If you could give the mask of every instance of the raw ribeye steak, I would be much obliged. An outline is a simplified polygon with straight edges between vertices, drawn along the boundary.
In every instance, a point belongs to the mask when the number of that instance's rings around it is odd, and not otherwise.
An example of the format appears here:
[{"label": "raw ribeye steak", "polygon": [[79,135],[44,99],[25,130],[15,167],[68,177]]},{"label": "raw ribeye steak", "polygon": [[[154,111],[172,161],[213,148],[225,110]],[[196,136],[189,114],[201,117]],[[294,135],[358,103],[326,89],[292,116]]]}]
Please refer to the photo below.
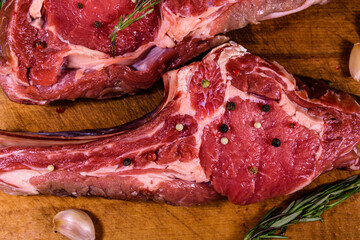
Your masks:
[{"label": "raw ribeye steak", "polygon": [[[288,73],[279,64],[266,61],[249,53],[240,45],[229,43],[212,50],[202,61],[166,73],[163,77],[166,90],[164,101],[154,113],[134,123],[118,129],[102,130],[98,132],[67,132],[44,135],[21,133],[1,132],[0,144],[0,183],[4,192],[15,194],[47,194],[81,196],[93,195],[111,198],[142,200],[151,199],[179,205],[201,204],[225,196],[235,204],[247,204],[296,191],[304,187],[323,172],[338,168],[359,169],[359,156],[356,146],[360,141],[360,107],[350,95],[330,89],[320,82],[309,87]],[[139,123],[142,125],[132,129],[124,130]]]},{"label": "raw ribeye steak", "polygon": [[131,13],[136,5],[130,0],[82,1],[74,0],[8,0],[0,13],[0,85],[11,100],[21,103],[36,104],[45,104],[51,101],[60,99],[93,98],[108,98],[122,95],[126,93],[133,94],[140,90],[150,87],[164,72],[182,65],[202,52],[228,41],[226,36],[213,37],[217,34],[246,26],[250,22],[255,23],[262,20],[281,16],[305,9],[313,4],[324,3],[329,0],[279,0],[261,1],[241,0],[203,1],[164,0],[154,8],[153,12],[141,20],[118,32],[114,49],[109,36],[122,15]]}]

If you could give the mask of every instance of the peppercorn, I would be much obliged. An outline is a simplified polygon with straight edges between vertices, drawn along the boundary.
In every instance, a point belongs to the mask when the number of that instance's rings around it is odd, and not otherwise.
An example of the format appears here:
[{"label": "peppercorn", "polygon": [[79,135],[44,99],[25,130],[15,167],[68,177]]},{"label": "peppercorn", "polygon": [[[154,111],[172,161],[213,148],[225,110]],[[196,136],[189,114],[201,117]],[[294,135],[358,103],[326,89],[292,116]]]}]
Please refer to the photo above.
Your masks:
[{"label": "peppercorn", "polygon": [[97,21],[95,21],[94,24],[95,28],[100,28],[102,26],[101,22]]},{"label": "peppercorn", "polygon": [[256,174],[258,171],[258,169],[254,166],[250,168],[249,171],[251,174]]},{"label": "peppercorn", "polygon": [[42,49],[46,47],[46,43],[41,41],[37,41],[35,44],[35,48],[38,49]]},{"label": "peppercorn", "polygon": [[255,129],[256,127],[257,129],[261,127],[261,123],[259,122],[255,122],[254,125]]},{"label": "peppercorn", "polygon": [[55,168],[54,165],[48,165],[47,168],[51,173],[52,170],[53,172]]},{"label": "peppercorn", "polygon": [[262,111],[267,112],[271,111],[270,110],[270,106],[267,104],[266,104],[262,106]]},{"label": "peppercorn", "polygon": [[127,166],[131,165],[132,161],[130,158],[125,158],[123,161],[123,165],[126,166]]},{"label": "peppercorn", "polygon": [[223,145],[229,144],[227,143],[229,142],[228,138],[224,137],[222,138],[220,139],[222,140],[220,140]]},{"label": "peppercorn", "polygon": [[236,69],[235,69],[231,72],[235,75],[238,76],[240,74],[240,70]]},{"label": "peppercorn", "polygon": [[181,132],[184,128],[183,124],[179,123],[176,125],[176,130],[180,132],[180,130]]},{"label": "peppercorn", "polygon": [[64,112],[66,109],[65,107],[60,107],[56,109],[56,112],[60,114]]},{"label": "peppercorn", "polygon": [[152,152],[150,153],[148,153],[147,158],[147,159],[151,161],[155,161],[157,158],[157,157],[156,153]]},{"label": "peppercorn", "polygon": [[203,79],[201,82],[202,87],[204,88],[208,88],[210,84],[208,80],[207,79]]},{"label": "peppercorn", "polygon": [[291,128],[295,128],[296,124],[294,123],[290,123],[289,127]]},{"label": "peppercorn", "polygon": [[281,143],[281,141],[279,139],[275,138],[272,140],[272,145],[275,147],[280,147]]},{"label": "peppercorn", "polygon": [[221,124],[220,127],[220,132],[223,133],[227,133],[229,129],[228,125],[224,124]]},{"label": "peppercorn", "polygon": [[82,3],[78,2],[77,4],[77,8],[82,9],[84,7]]},{"label": "peppercorn", "polygon": [[233,102],[228,102],[226,105],[227,110],[232,111],[235,109],[235,103]]}]

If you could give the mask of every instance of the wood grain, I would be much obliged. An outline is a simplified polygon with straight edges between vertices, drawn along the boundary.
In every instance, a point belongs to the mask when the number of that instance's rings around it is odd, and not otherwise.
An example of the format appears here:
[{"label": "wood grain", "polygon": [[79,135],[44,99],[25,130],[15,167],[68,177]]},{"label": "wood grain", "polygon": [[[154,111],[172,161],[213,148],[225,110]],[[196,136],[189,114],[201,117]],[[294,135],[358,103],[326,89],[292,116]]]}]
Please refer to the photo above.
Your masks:
[{"label": "wood grain", "polygon": [[[237,206],[225,201],[214,202],[208,205],[188,208],[150,202],[142,203],[96,198],[79,198],[43,196],[10,196],[0,192],[0,239],[66,239],[52,231],[52,217],[59,211],[70,208],[78,208],[87,211],[93,218],[96,226],[97,238],[106,240],[115,239],[239,239],[260,220],[264,213],[274,206],[282,205],[323,183],[337,181],[357,172],[335,171],[322,175],[304,190],[289,196],[277,198],[246,206]],[[360,42],[360,5],[358,0],[334,0],[325,6],[315,6],[305,11],[278,19],[266,21],[258,25],[252,25],[240,30],[228,33],[232,40],[242,44],[252,53],[277,61],[295,75],[324,79],[334,82],[335,87],[360,96],[360,84],[352,80],[348,71],[348,59],[353,43]],[[0,92],[0,129],[15,131],[60,131],[110,127],[121,124],[137,118],[152,110],[160,103],[163,93],[163,85],[159,82],[149,90],[138,95],[103,101],[81,99],[74,102],[58,102],[45,106],[29,106],[16,104],[9,101],[4,93]],[[299,224],[288,229],[286,235],[294,239],[359,239],[360,229],[360,195],[351,198],[341,205],[324,214],[325,222]],[[55,109],[65,107],[65,112],[58,114]]]}]

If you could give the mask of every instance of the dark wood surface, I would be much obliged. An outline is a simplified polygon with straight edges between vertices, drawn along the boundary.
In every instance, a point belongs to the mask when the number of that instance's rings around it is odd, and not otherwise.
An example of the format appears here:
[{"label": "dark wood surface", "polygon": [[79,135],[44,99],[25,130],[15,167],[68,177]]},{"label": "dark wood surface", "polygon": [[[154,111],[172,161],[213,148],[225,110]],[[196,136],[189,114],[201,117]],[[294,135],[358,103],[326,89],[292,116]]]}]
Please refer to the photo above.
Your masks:
[{"label": "dark wood surface", "polygon": [[[274,206],[282,205],[321,184],[345,178],[359,172],[334,171],[322,175],[303,191],[284,197],[277,198],[246,206],[237,206],[225,201],[214,202],[208,205],[188,208],[150,202],[142,203],[96,198],[79,198],[43,196],[10,196],[0,192],[0,239],[66,239],[52,231],[52,218],[59,211],[70,208],[78,208],[89,212],[95,222],[98,239],[239,239],[261,219],[265,212]],[[244,45],[250,52],[278,62],[295,75],[324,79],[334,82],[332,86],[360,96],[360,84],[351,79],[348,69],[348,59],[353,43],[360,42],[360,2],[356,0],[334,0],[325,6],[315,6],[305,11],[278,19],[266,21],[258,25],[252,25],[240,30],[228,33],[232,40]],[[104,101],[84,100],[58,102],[45,106],[29,106],[16,104],[9,101],[0,90],[0,129],[15,131],[60,131],[110,127],[121,124],[137,118],[152,110],[160,103],[163,93],[163,85],[159,82],[149,90],[138,95]],[[289,228],[286,235],[294,239],[360,239],[360,194],[350,199],[324,214],[325,222],[303,223]],[[55,109],[65,107],[66,111],[60,114]]]}]

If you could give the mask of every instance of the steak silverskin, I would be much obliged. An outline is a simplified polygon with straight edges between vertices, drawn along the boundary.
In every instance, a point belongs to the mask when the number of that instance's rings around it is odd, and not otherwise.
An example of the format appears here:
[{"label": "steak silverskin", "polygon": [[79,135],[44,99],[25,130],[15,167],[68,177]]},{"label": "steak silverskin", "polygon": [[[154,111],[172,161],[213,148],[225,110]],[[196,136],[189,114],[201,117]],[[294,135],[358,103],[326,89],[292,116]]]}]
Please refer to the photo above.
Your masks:
[{"label": "steak silverskin", "polygon": [[207,50],[226,42],[229,38],[217,34],[244,27],[248,24],[293,13],[304,9],[314,4],[323,4],[329,0],[279,0],[261,1],[241,0],[203,1],[164,0],[156,6],[151,14],[118,32],[114,46],[109,37],[122,15],[131,13],[136,5],[130,0],[82,1],[74,0],[8,0],[0,13],[0,84],[3,90],[12,101],[28,104],[45,104],[51,101],[81,98],[94,98],[101,99],[121,96],[126,93],[134,94],[140,90],[148,88],[167,71],[180,67],[194,57]]},{"label": "steak silverskin", "polygon": [[302,188],[324,172],[339,168],[353,170],[360,169],[357,145],[360,141],[360,106],[350,95],[331,89],[323,82],[313,82],[309,85],[294,77],[278,64],[264,60],[247,52],[242,46],[232,42],[213,49],[201,62],[196,62],[177,70],[168,71],[163,77],[166,91],[164,100],[155,112],[136,122],[114,129],[85,132],[62,132],[51,134],[41,134],[1,132],[0,143],[0,183],[3,191],[12,194],[45,194],[79,196],[95,195],[104,197],[131,200],[151,200],[186,206],[205,203],[224,197],[236,204],[247,204],[294,192]]}]

